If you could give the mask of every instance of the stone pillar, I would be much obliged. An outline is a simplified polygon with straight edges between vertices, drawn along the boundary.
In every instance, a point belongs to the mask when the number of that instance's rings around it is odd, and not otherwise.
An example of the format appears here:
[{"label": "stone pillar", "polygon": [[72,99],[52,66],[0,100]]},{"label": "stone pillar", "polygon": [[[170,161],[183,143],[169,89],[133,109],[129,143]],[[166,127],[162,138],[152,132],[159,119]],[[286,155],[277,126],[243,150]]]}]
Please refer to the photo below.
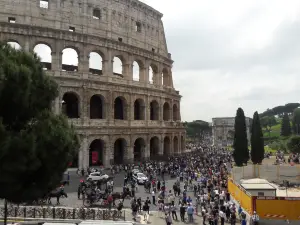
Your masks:
[{"label": "stone pillar", "polygon": [[170,121],[177,121],[175,120],[177,119],[174,120],[173,117],[174,117],[173,112],[173,106],[174,102],[172,98],[170,108]]},{"label": "stone pillar", "polygon": [[78,71],[85,73],[87,73],[88,75],[89,71],[89,55],[87,55],[84,53],[85,54],[81,54],[78,58]]},{"label": "stone pillar", "polygon": [[181,141],[181,135],[183,134],[179,133],[178,136],[178,154],[181,154],[183,150],[182,148]]},{"label": "stone pillar", "polygon": [[150,158],[150,143],[147,143],[144,149],[145,153],[145,160],[149,160]]},{"label": "stone pillar", "polygon": [[148,80],[149,70],[147,70],[147,69],[143,64],[141,68],[139,68],[139,81],[143,83],[148,83]]},{"label": "stone pillar", "polygon": [[59,51],[55,52],[51,52],[52,61],[51,66],[51,70],[56,71],[61,71],[62,69],[62,55],[63,53]]},{"label": "stone pillar", "polygon": [[105,59],[101,59],[103,60],[102,67],[102,71],[103,75],[108,76],[112,76],[113,74],[113,61],[112,54],[111,50],[108,49],[106,58]]},{"label": "stone pillar", "polygon": [[88,144],[88,140],[86,136],[83,136],[81,140],[81,144],[79,157],[79,168],[82,169],[82,168],[87,169],[85,168],[89,167],[89,153]]},{"label": "stone pillar", "polygon": [[161,97],[159,103],[160,107],[159,110],[160,108],[159,113],[159,119],[162,123],[163,121],[163,105],[164,103],[162,98]]},{"label": "stone pillar", "polygon": [[124,157],[124,158],[125,163],[133,163],[134,161],[134,146],[130,145],[132,146],[129,145],[127,146],[126,147]]},{"label": "stone pillar", "polygon": [[132,61],[131,63],[127,63],[122,65],[122,74],[124,78],[124,79],[129,80],[131,80],[132,82],[133,78],[133,66]]},{"label": "stone pillar", "polygon": [[160,146],[161,144],[159,151],[159,155],[163,155],[164,151],[164,139],[162,136],[161,141]]},{"label": "stone pillar", "polygon": [[104,150],[104,158],[103,165],[104,163],[104,168],[109,168],[111,163],[111,158],[113,161],[113,149],[111,149],[111,144],[109,143],[105,145]]}]

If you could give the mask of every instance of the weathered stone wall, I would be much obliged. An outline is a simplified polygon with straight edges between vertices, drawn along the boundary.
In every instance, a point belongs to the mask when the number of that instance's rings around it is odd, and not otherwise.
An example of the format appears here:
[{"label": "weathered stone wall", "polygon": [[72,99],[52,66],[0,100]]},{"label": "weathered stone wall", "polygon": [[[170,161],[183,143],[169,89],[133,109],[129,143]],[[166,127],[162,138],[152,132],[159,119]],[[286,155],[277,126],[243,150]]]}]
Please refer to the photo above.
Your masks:
[{"label": "weathered stone wall", "polygon": [[[64,93],[71,93],[77,96],[79,107],[79,118],[69,120],[77,129],[82,145],[79,155],[79,168],[85,168],[89,166],[89,146],[94,139],[101,139],[104,143],[104,165],[108,167],[114,156],[114,142],[119,138],[126,140],[125,159],[130,162],[133,158],[133,151],[135,140],[141,138],[145,141],[143,157],[147,159],[150,155],[150,139],[157,136],[159,143],[159,149],[158,154],[162,155],[166,146],[170,148],[169,154],[180,153],[185,147],[185,130],[180,121],[180,96],[173,86],[171,56],[168,52],[161,18],[162,14],[150,7],[136,0],[104,0],[100,1],[84,0],[80,1],[62,0],[50,0],[47,8],[37,0],[0,0],[0,41],[16,41],[25,50],[32,51],[37,44],[44,44],[50,47],[52,60],[51,67],[47,74],[54,77],[60,85],[60,94],[53,104],[53,110],[57,113],[61,113]],[[63,71],[62,58],[64,48],[73,48],[78,56],[78,67],[72,71]],[[95,95],[102,96],[104,117],[100,119],[90,119],[90,98]],[[90,71],[89,64],[89,56],[92,51],[100,54],[102,59],[102,71],[98,75]],[[114,101],[116,97],[122,97],[125,105],[125,120],[114,120]],[[144,120],[134,120],[134,101],[141,98],[144,102],[145,116]],[[159,115],[157,120],[150,120],[150,103],[155,100],[158,104]],[[122,74],[118,77],[113,71],[114,57],[118,57],[122,62]],[[139,81],[133,80],[133,61],[139,62]],[[169,104],[168,119],[164,121],[164,104]],[[149,81],[149,67],[153,70],[153,82]]]}]

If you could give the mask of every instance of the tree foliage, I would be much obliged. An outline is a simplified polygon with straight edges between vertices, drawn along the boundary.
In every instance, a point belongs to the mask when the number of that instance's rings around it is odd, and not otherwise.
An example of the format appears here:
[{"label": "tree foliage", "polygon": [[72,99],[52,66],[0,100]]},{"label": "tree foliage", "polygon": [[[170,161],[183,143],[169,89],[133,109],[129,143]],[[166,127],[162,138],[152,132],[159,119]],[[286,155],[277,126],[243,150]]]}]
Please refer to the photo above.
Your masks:
[{"label": "tree foliage", "polygon": [[286,136],[286,137],[291,135],[291,126],[289,117],[287,113],[285,113],[282,119],[281,124],[281,136]]},{"label": "tree foliage", "polygon": [[184,125],[186,128],[188,138],[189,137],[194,139],[194,140],[198,139],[199,141],[203,139],[205,135],[211,132],[211,127],[210,127],[208,122],[200,120],[195,120],[197,121],[189,122],[185,122]]},{"label": "tree foliage", "polygon": [[267,116],[261,117],[261,121],[260,119],[262,127],[268,132],[269,135],[269,137],[272,130],[272,126],[276,125],[277,123],[275,116],[274,116],[270,115],[272,116]]},{"label": "tree foliage", "polygon": [[290,137],[287,142],[287,147],[290,152],[295,153],[300,153],[300,137],[299,135],[295,135],[295,136]]},{"label": "tree foliage", "polygon": [[253,116],[251,136],[251,159],[254,165],[255,164],[261,164],[263,159],[264,159],[264,142],[262,128],[261,128],[259,116],[257,112],[255,112]]},{"label": "tree foliage", "polygon": [[237,166],[243,166],[243,164],[248,162],[249,158],[248,142],[247,137],[247,131],[245,117],[244,112],[242,108],[238,108],[235,119],[234,131],[235,129],[233,148],[234,148],[233,153],[234,160]]},{"label": "tree foliage", "polygon": [[286,112],[289,116],[290,115],[292,114],[294,110],[300,106],[300,103],[288,103],[282,106],[277,106],[271,109],[268,109],[262,113],[260,115],[261,118],[267,116],[278,116],[282,118]]},{"label": "tree foliage", "polygon": [[299,135],[300,133],[300,108],[296,108],[293,113],[292,122],[293,130],[294,134]]},{"label": "tree foliage", "polygon": [[29,53],[24,51],[16,50],[5,44],[0,44],[0,156],[0,197],[16,203],[34,200],[43,196],[58,185],[69,163],[77,152],[79,147],[79,143],[73,128],[70,127],[65,117],[60,115],[54,115],[51,111],[51,104],[58,94],[58,86],[50,77],[45,75],[43,68],[37,55]]}]

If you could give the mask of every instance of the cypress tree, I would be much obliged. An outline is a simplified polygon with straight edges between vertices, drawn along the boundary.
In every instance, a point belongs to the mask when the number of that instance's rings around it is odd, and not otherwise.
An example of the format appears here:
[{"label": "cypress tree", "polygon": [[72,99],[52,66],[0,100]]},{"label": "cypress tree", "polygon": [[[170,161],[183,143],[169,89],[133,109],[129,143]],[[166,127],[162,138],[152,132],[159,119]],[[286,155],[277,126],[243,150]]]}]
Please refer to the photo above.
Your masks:
[{"label": "cypress tree", "polygon": [[264,143],[263,134],[260,122],[259,116],[257,112],[255,112],[253,116],[253,118],[251,130],[251,159],[254,165],[255,164],[261,164],[261,163],[264,158]]},{"label": "cypress tree", "polygon": [[281,136],[290,136],[291,134],[291,126],[289,117],[287,113],[285,113],[282,119],[281,126]]},{"label": "cypress tree", "polygon": [[235,123],[234,128],[235,126],[234,140],[233,147],[234,149],[233,154],[234,160],[237,166],[243,166],[243,164],[248,162],[249,158],[248,142],[247,138],[247,134],[245,117],[244,112],[242,108],[238,108],[237,111],[235,119]]}]

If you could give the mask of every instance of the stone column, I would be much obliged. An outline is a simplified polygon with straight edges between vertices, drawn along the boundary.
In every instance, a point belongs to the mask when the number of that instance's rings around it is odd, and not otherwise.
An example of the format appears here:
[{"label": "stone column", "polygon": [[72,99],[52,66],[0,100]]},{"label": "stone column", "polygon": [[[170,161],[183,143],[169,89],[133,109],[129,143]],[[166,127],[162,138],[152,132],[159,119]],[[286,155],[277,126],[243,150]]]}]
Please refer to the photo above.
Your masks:
[{"label": "stone column", "polygon": [[159,119],[162,123],[163,121],[163,105],[164,103],[161,97],[159,103],[160,107],[159,110],[160,108],[159,113]]},{"label": "stone column", "polygon": [[113,61],[112,54],[111,50],[109,50],[107,51],[107,55],[106,57],[108,58],[102,59],[103,64],[102,62],[102,71],[103,75],[108,76],[112,76],[113,74]]},{"label": "stone column", "polygon": [[144,149],[145,153],[145,160],[149,160],[150,158],[150,143],[147,143]]},{"label": "stone column", "polygon": [[130,64],[129,62],[127,63],[122,65],[122,74],[124,78],[124,79],[129,80],[131,80],[132,82],[133,78],[133,66],[132,61]]},{"label": "stone column", "polygon": [[87,136],[83,136],[81,140],[81,144],[79,157],[79,166],[80,170],[82,168],[87,169],[85,168],[89,167],[89,156],[88,141]]},{"label": "stone column", "polygon": [[104,154],[104,158],[103,165],[104,163],[104,168],[109,168],[111,163],[111,158],[113,161],[113,152],[114,152],[112,148],[111,150],[111,144],[109,143],[105,145],[104,152],[105,152]]},{"label": "stone column", "polygon": [[62,69],[62,52],[58,51],[56,52],[51,52],[52,61],[51,66],[51,70],[56,71],[61,71]]},{"label": "stone column", "polygon": [[130,145],[129,145],[127,146],[126,147],[124,157],[125,164],[126,163],[133,163],[134,161],[134,146]]},{"label": "stone column", "polygon": [[181,154],[182,152],[181,138],[181,135],[183,134],[179,133],[178,136],[178,154]]},{"label": "stone column", "polygon": [[87,55],[84,53],[82,54],[78,57],[78,71],[88,74],[89,72],[89,55]]},{"label": "stone column", "polygon": [[160,146],[161,144],[159,151],[159,155],[161,155],[162,156],[164,152],[164,139],[162,136],[161,141]]},{"label": "stone column", "polygon": [[[177,119],[174,120],[173,117],[174,117],[173,112],[173,106],[174,102],[172,98],[170,108],[170,121],[177,121],[175,120]],[[175,111],[175,113],[176,113],[176,112]]]}]

